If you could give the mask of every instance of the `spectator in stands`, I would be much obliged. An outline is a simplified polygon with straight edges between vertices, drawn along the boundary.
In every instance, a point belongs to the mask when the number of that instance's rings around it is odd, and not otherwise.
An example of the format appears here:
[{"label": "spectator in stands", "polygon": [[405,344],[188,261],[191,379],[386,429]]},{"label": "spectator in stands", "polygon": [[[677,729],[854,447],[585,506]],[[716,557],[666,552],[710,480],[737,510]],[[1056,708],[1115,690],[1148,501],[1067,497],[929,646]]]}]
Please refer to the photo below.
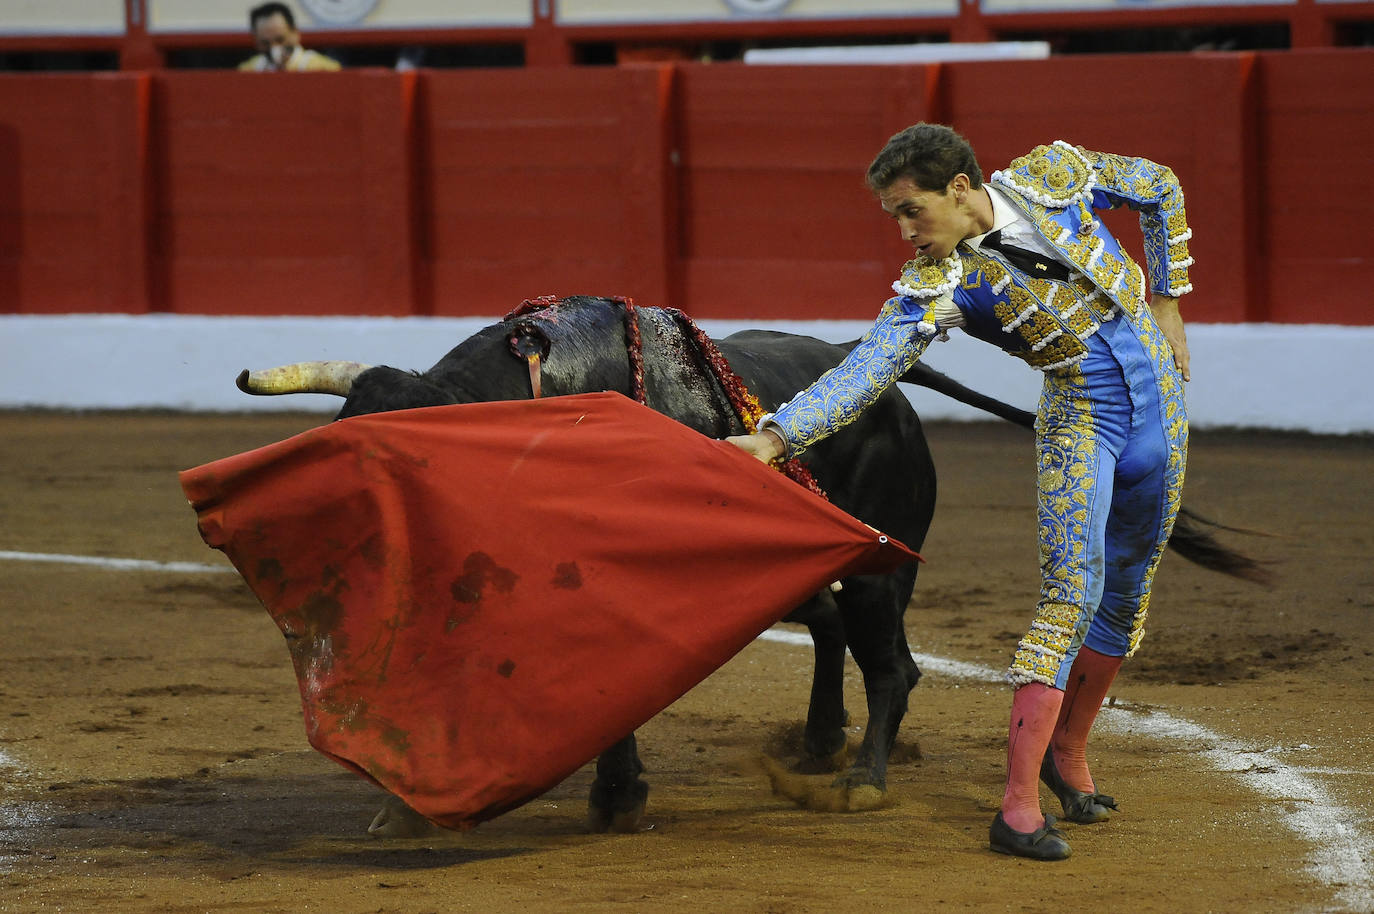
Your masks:
[{"label": "spectator in stands", "polygon": [[[918,124],[892,137],[868,169],[868,184],[915,251],[872,328],[844,361],[761,422],[758,432],[728,440],[764,461],[796,455],[848,424],[915,363],[928,345],[956,326],[1019,357],[1045,374],[1036,427],[1041,587],[1032,623],[1018,644],[1007,676],[1013,690],[1004,797],[988,838],[995,851],[1042,860],[1061,860],[1071,853],[1066,837],[1040,809],[1037,778],[1055,793],[1069,822],[1092,823],[1108,820],[1117,803],[1098,788],[1085,759],[1088,734],[1122,661],[1140,645],[1155,571],[1179,510],[1188,433],[1183,384],[1189,377],[1189,355],[1177,298],[1191,290],[1183,192],[1171,169],[1145,159],[1095,152],[1060,141],[1038,147],[984,181],[971,146],[945,125]],[[1140,211],[1147,270],[1136,265],[1093,212],[1123,206]]]},{"label": "spectator in stands", "polygon": [[294,14],[286,4],[279,2],[267,2],[253,8],[249,15],[250,28],[259,53],[238,66],[240,71],[275,72],[336,71],[341,69],[340,64],[329,57],[301,46],[301,37],[296,27]]}]

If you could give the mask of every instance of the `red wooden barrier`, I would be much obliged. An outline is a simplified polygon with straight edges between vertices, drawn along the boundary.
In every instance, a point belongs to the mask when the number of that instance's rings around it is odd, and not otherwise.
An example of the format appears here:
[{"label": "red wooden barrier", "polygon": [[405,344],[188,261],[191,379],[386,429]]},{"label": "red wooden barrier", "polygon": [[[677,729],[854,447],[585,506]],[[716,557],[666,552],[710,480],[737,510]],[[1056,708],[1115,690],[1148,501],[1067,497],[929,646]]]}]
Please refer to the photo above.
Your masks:
[{"label": "red wooden barrier", "polygon": [[862,182],[869,159],[897,128],[932,116],[933,67],[748,67],[696,65],[680,68],[681,168],[683,203],[682,275],[684,308],[701,317],[868,319],[877,313],[908,252]]},{"label": "red wooden barrier", "polygon": [[1267,284],[1263,318],[1277,322],[1374,324],[1374,231],[1369,224],[1369,202],[1374,196],[1374,175],[1369,167],[1374,148],[1374,54],[1345,51],[1316,51],[1296,57],[1276,53],[1262,55],[1260,75],[1266,110],[1258,143],[1262,151],[1262,231],[1257,249]]},{"label": "red wooden barrier", "polygon": [[[0,76],[0,312],[163,311],[218,314],[496,315],[539,293],[627,294],[645,303],[676,305],[699,317],[868,319],[908,252],[861,182],[869,158],[892,132],[919,119],[950,121],[973,141],[988,172],[1037,143],[1063,138],[1092,148],[1150,157],[1173,166],[1187,189],[1197,265],[1187,311],[1192,320],[1374,323],[1374,255],[1361,209],[1374,181],[1365,165],[1374,135],[1374,50],[1154,55],[903,67],[747,67],[739,65],[394,72],[283,75],[188,72],[88,76]],[[1110,218],[1129,245],[1139,248],[1133,213]]]},{"label": "red wooden barrier", "polygon": [[147,128],[150,76],[60,76],[0,79],[0,312],[54,313],[92,311],[137,312],[147,310],[150,297],[146,251],[149,210]]},{"label": "red wooden barrier", "polygon": [[357,71],[335,74],[178,73],[156,78],[157,213],[152,262],[165,287],[161,305],[167,310],[192,313],[273,314],[390,314],[410,312],[414,298],[412,204],[412,100],[416,74]]},{"label": "red wooden barrier", "polygon": [[[1197,262],[1193,275],[1195,292],[1186,303],[1190,318],[1214,321],[1244,321],[1250,317],[1252,263],[1246,240],[1248,204],[1256,154],[1249,117],[1253,55],[1136,55],[1114,58],[1106,69],[1102,61],[1083,57],[1053,58],[1031,69],[1016,63],[959,64],[947,67],[947,90],[952,123],[971,140],[988,172],[1038,144],[1061,139],[1096,150],[1146,157],[1173,167],[1185,190],[1189,216],[1195,235],[1190,245]],[[1122,210],[1107,219],[1115,234],[1139,257],[1141,246],[1136,214]]]},{"label": "red wooden barrier", "polygon": [[421,106],[426,130],[421,205],[427,236],[424,258],[432,270],[432,305],[420,309],[439,314],[494,314],[542,294],[625,294],[650,304],[676,300],[670,259],[676,247],[675,187],[669,172],[670,68],[576,68],[562,71],[554,78],[537,70],[427,72]]}]

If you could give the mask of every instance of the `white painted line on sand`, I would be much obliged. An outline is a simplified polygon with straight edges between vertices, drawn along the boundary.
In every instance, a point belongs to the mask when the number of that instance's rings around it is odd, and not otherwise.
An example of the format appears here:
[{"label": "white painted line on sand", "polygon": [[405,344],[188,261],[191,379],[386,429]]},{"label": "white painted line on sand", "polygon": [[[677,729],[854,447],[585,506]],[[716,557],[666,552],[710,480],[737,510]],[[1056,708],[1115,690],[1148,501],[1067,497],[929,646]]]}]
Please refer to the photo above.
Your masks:
[{"label": "white painted line on sand", "polygon": [[156,571],[187,573],[237,573],[233,567],[189,562],[162,562],[136,559],[24,552],[0,550],[0,560],[86,565],[113,570]]},{"label": "white painted line on sand", "polygon": [[[1320,883],[1335,889],[1335,899],[1343,910],[1374,911],[1374,837],[1359,828],[1360,817],[1340,805],[1324,788],[1303,774],[1319,773],[1317,769],[1301,769],[1284,764],[1275,754],[1291,750],[1283,747],[1259,750],[1192,722],[1154,710],[1139,711],[1117,705],[1103,708],[1101,722],[1115,731],[1141,734],[1154,739],[1187,741],[1201,746],[1200,754],[1216,770],[1236,776],[1250,789],[1264,796],[1293,803],[1298,809],[1280,814],[1284,824],[1316,849],[1307,868]],[[995,683],[1005,682],[1003,672],[982,666],[913,652],[912,656],[925,673]],[[760,634],[760,640],[810,647],[813,643],[809,633],[770,629]]]},{"label": "white painted line on sand", "polygon": [[1336,898],[1343,910],[1374,911],[1374,838],[1360,830],[1359,816],[1344,808],[1320,785],[1306,776],[1318,771],[1283,764],[1276,754],[1310,747],[1281,747],[1259,750],[1197,724],[1156,711],[1137,711],[1116,707],[1103,708],[1104,722],[1117,731],[1146,733],[1151,736],[1190,742],[1204,747],[1200,753],[1217,770],[1234,775],[1254,792],[1293,805],[1283,816],[1284,824],[1318,849],[1307,868],[1324,884],[1337,887]]}]

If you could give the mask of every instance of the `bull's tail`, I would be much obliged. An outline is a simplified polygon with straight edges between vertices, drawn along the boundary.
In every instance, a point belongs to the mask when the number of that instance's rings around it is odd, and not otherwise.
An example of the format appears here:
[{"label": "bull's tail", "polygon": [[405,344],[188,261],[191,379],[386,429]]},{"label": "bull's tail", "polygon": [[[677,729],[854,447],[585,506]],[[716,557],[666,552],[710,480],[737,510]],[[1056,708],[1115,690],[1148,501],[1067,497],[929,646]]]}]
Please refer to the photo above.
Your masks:
[{"label": "bull's tail", "polygon": [[[1264,564],[1217,541],[1212,531],[1219,530],[1257,535],[1265,535],[1256,532],[1227,526],[1203,517],[1181,506],[1168,546],[1184,558],[1200,566],[1223,574],[1266,586],[1273,585],[1273,574]],[[900,381],[924,387],[1028,429],[1034,429],[1034,414],[975,391],[919,361]],[[843,348],[852,349],[857,341],[840,344]]]},{"label": "bull's tail", "polygon": [[1028,429],[1034,429],[1035,414],[973,390],[944,374],[918,361],[915,366],[897,380],[927,388],[970,406],[987,412]]},{"label": "bull's tail", "polygon": [[[1207,569],[1265,586],[1272,586],[1275,577],[1266,565],[1240,552],[1231,549],[1218,542],[1208,529],[1234,530],[1238,529],[1212,522],[1181,506],[1168,543],[1169,547],[1184,558]],[[1254,531],[1242,530],[1240,532],[1262,535]]]},{"label": "bull's tail", "polygon": [[[918,360],[917,364],[897,380],[902,382],[925,387],[952,399],[986,412],[1028,429],[1034,429],[1035,414],[973,390]],[[835,344],[846,351],[852,351],[858,344],[858,339]]]}]

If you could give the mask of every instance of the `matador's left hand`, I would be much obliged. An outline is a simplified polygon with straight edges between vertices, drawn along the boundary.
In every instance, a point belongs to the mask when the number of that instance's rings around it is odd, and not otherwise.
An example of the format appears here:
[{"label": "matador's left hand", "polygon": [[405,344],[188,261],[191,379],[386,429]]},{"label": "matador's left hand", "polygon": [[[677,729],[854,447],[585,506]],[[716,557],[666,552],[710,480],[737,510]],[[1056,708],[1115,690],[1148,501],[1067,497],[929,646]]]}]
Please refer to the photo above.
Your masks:
[{"label": "matador's left hand", "polygon": [[1174,363],[1185,381],[1190,381],[1189,354],[1184,324],[1179,311],[1177,298],[1156,293],[1152,296],[1150,306],[1156,322],[1172,350]]}]

